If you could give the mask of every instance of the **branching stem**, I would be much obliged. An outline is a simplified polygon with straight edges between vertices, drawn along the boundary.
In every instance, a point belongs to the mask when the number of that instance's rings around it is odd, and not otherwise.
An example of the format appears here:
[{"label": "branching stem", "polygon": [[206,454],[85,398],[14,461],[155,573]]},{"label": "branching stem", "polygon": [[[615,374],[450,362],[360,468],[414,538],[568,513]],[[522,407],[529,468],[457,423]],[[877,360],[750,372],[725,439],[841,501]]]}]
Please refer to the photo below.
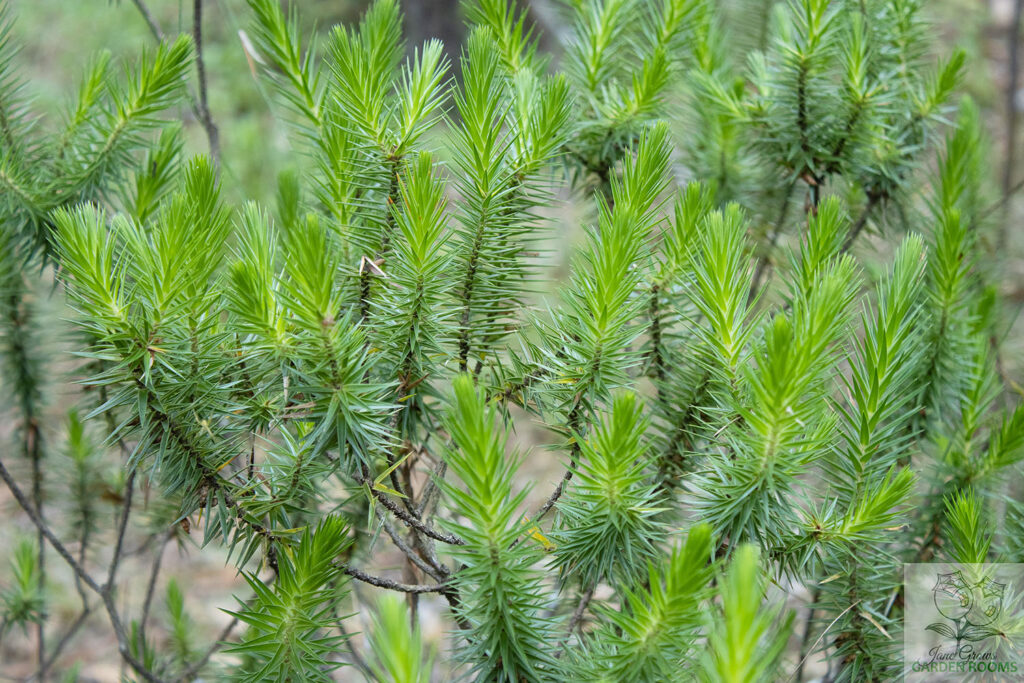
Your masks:
[{"label": "branching stem", "polygon": [[215,161],[219,161],[220,157],[219,134],[218,129],[213,120],[209,108],[207,90],[207,78],[203,50],[202,27],[203,0],[194,0],[193,9],[193,38],[196,54],[196,62],[198,85],[198,118],[205,131],[207,137],[211,155]]},{"label": "branching stem", "polygon": [[161,683],[161,679],[151,672],[131,652],[126,632],[113,600],[111,584],[101,587],[84,569],[75,559],[68,550],[37,514],[31,503],[11,476],[4,463],[0,459],[0,477],[5,483],[20,506],[39,531],[85,585],[100,596],[117,640],[119,652],[122,658],[137,674],[150,683]]}]

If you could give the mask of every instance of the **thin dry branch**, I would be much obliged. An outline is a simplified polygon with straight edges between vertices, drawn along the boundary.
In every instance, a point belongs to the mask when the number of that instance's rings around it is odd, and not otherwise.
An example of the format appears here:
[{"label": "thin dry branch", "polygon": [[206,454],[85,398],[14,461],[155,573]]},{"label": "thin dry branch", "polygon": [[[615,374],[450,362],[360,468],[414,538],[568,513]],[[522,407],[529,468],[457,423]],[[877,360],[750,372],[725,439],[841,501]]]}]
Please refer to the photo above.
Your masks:
[{"label": "thin dry branch", "polygon": [[368,574],[356,568],[347,565],[342,567],[344,572],[348,575],[358,580],[371,585],[396,591],[413,594],[428,593],[435,592],[440,593],[444,592],[450,587],[445,583],[433,584],[408,584],[381,577]]},{"label": "thin dry branch", "polygon": [[154,674],[141,662],[131,652],[126,632],[113,600],[111,583],[102,587],[89,575],[52,531],[36,513],[31,503],[14,480],[0,459],[0,477],[8,487],[15,499],[32,522],[54,549],[88,588],[100,596],[117,640],[119,653],[124,661],[141,677],[150,683],[161,683],[161,679]]}]

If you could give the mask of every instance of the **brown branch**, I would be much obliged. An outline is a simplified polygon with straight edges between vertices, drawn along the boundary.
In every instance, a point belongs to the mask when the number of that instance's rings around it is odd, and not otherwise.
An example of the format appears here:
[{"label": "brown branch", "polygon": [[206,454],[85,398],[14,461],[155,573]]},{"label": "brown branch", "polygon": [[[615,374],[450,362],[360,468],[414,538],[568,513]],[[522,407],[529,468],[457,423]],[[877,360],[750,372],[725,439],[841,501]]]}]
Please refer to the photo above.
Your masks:
[{"label": "brown branch", "polygon": [[[44,677],[46,671],[53,667],[59,657],[65,648],[71,641],[76,633],[81,629],[94,609],[94,605],[85,605],[74,622],[68,628],[58,642],[49,656],[46,660],[42,669]],[[40,678],[41,681],[46,679]]]},{"label": "brown branch", "polygon": [[993,203],[984,210],[980,212],[975,220],[976,224],[987,218],[993,213],[1006,206],[1011,198],[1024,187],[1024,180],[1020,180],[1008,189],[1007,193],[998,200]]},{"label": "brown branch", "polygon": [[422,557],[405,541],[383,513],[378,509],[377,514],[386,532],[394,544],[411,562],[428,575],[441,582],[450,575],[450,570],[443,565],[430,563]]},{"label": "brown branch", "polygon": [[872,211],[883,198],[883,195],[877,192],[868,192],[868,200],[862,212],[852,227],[845,240],[840,252],[845,252],[849,250],[859,235],[865,227]]},{"label": "brown branch", "polygon": [[[32,500],[37,514],[41,521],[43,518],[42,486],[43,478],[41,465],[42,451],[40,446],[41,436],[38,421],[31,409],[26,412],[26,423],[25,447],[26,455],[30,458],[32,466]],[[40,681],[45,680],[47,666],[45,655],[45,619],[41,619],[37,624],[37,640],[38,676]],[[45,590],[46,577],[45,564],[45,544],[41,531],[37,536],[37,575],[38,589],[42,595]]]},{"label": "brown branch", "polygon": [[389,498],[386,494],[375,487],[374,482],[365,475],[359,479],[360,483],[366,486],[374,497],[386,508],[408,526],[412,527],[433,539],[453,545],[466,545],[465,541],[457,536],[444,532],[436,530],[416,518]]},{"label": "brown branch", "polygon": [[564,653],[573,634],[582,622],[583,616],[594,595],[595,588],[591,587],[581,594],[579,602],[570,619],[566,633],[561,643],[559,651],[556,657],[560,657]]},{"label": "brown branch", "polygon": [[[31,501],[38,519],[43,520],[43,505],[42,436],[37,409],[37,381],[30,370],[33,341],[30,331],[32,309],[27,298],[27,287],[22,277],[18,276],[7,294],[7,315],[10,328],[10,354],[14,359],[23,386],[19,391],[18,402],[22,426],[21,453],[23,458],[31,463]],[[37,547],[37,587],[41,594],[46,584],[45,545],[43,535],[39,532],[36,537]],[[45,617],[36,623],[38,677],[42,680],[45,675]]]},{"label": "brown branch", "polygon": [[195,45],[198,86],[198,92],[197,117],[204,129],[207,137],[211,155],[216,163],[220,161],[219,133],[210,113],[207,92],[207,79],[203,52],[202,29],[202,16],[203,4],[202,0],[194,0],[193,9],[193,40]]},{"label": "brown branch", "polygon": [[136,474],[136,470],[133,469],[128,478],[125,485],[125,494],[121,517],[117,533],[117,537],[104,589],[108,591],[112,589],[122,554],[124,541],[126,530],[130,515],[134,490],[134,483]]},{"label": "brown branch", "polygon": [[167,532],[156,551],[151,567],[141,614],[139,621],[139,640],[144,641],[146,627],[155,591],[157,581],[161,568],[166,542],[173,536],[173,530]]},{"label": "brown branch", "polygon": [[447,468],[447,463],[442,456],[440,457],[432,475],[421,493],[421,501],[416,511],[418,517],[422,519],[425,515],[429,517],[431,513],[433,501],[435,502],[440,491],[438,483],[444,479]]},{"label": "brown branch", "polygon": [[557,502],[563,493],[566,485],[573,478],[577,464],[576,451],[574,450],[571,458],[570,463],[557,486],[545,503],[540,507],[533,520],[538,521],[546,515]]},{"label": "brown branch", "polygon": [[[557,502],[563,493],[566,486],[574,476],[580,453],[579,436],[579,428],[581,404],[578,400],[570,412],[567,420],[570,433],[574,439],[571,447],[569,464],[559,483],[551,495],[538,511],[532,520],[536,523],[545,516]],[[522,536],[513,543],[511,547],[515,547],[522,540]]]},{"label": "brown branch", "polygon": [[136,7],[146,23],[150,32],[157,41],[163,41],[164,37],[150,10],[143,0],[133,0],[133,3]]},{"label": "brown branch", "polygon": [[[202,55],[201,16],[201,0],[195,0],[194,13],[193,39],[196,49],[197,66],[200,88],[200,96],[198,100],[189,87],[187,90],[190,107],[194,115],[204,129],[207,137],[211,155],[215,161],[219,161],[220,152],[219,147],[219,133],[210,116],[206,101],[206,85],[205,66]],[[143,0],[131,0],[147,25],[149,31],[158,42],[162,42],[165,37],[149,8]]]},{"label": "brown branch", "polygon": [[789,185],[787,189],[770,237],[768,247],[758,260],[748,297],[748,305],[753,302],[759,289],[763,278],[770,264],[770,256],[782,232],[790,204],[792,195],[798,182],[794,179]]},{"label": "brown branch", "polygon": [[75,559],[64,545],[36,513],[31,503],[16,483],[4,464],[0,459],[0,477],[5,483],[15,499],[32,522],[49,543],[87,587],[100,596],[117,640],[119,652],[122,658],[137,674],[150,683],[162,683],[161,679],[151,672],[131,652],[124,627],[113,601],[111,585],[101,587],[83,568]]},{"label": "brown branch", "polygon": [[239,618],[235,615],[228,623],[200,659],[185,669],[179,680],[182,681],[191,681],[207,663],[210,659],[224,644],[224,643],[239,622]]},{"label": "brown branch", "polygon": [[368,680],[374,680],[374,675],[366,661],[354,645],[350,634],[344,626],[343,619],[335,608],[335,623],[338,630],[345,642],[351,656],[352,664],[360,670]]},{"label": "brown branch", "polygon": [[[193,680],[210,659],[226,642],[231,633],[241,620],[236,614],[226,625],[212,643],[201,658],[185,669],[177,680],[180,683]],[[247,609],[251,607],[253,602],[256,598],[253,596],[243,604],[243,609]]]},{"label": "brown branch", "polygon": [[358,580],[371,585],[396,591],[413,594],[428,593],[433,592],[442,593],[448,590],[449,586],[443,583],[435,584],[406,584],[389,579],[368,574],[356,568],[349,566],[342,566],[344,573]]},{"label": "brown branch", "polygon": [[818,638],[810,648],[808,654],[799,662],[796,673],[788,679],[787,683],[791,683],[798,680],[797,678],[798,672],[802,672],[803,667],[810,655],[828,632],[843,616],[859,604],[861,600],[857,600],[844,609],[839,615],[835,617],[831,623],[826,627]]},{"label": "brown branch", "polygon": [[813,589],[808,609],[808,614],[804,629],[798,654],[800,661],[795,671],[794,676],[797,681],[802,680],[804,666],[811,653],[809,649],[815,614],[815,607],[820,598],[821,587],[818,585]]},{"label": "brown branch", "polygon": [[648,355],[648,360],[653,371],[656,382],[656,390],[659,401],[662,397],[661,384],[666,379],[665,360],[662,350],[662,340],[663,334],[661,322],[660,301],[661,285],[656,281],[649,289],[649,297],[648,316],[650,321],[649,330],[651,349]]}]

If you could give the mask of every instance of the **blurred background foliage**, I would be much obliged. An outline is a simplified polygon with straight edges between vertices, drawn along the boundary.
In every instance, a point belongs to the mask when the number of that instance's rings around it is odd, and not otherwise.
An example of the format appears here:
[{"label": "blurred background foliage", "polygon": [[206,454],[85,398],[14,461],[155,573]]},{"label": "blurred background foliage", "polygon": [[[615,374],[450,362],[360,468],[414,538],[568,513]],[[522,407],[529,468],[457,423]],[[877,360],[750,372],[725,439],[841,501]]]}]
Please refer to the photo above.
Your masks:
[{"label": "blurred background foliage", "polygon": [[[251,18],[245,0],[215,0],[204,3],[203,37],[211,113],[220,130],[225,187],[229,200],[253,199],[269,200],[276,189],[278,171],[304,161],[292,148],[279,107],[251,70],[239,31],[248,26]],[[154,43],[154,37],[143,15],[132,0],[11,0],[9,4],[14,23],[14,42],[23,46],[19,67],[30,82],[37,110],[56,115],[79,81],[86,56],[101,50],[110,51],[116,63],[130,63],[143,47]],[[457,55],[463,24],[458,0],[421,0],[403,3],[407,19],[409,45],[417,45],[430,36],[441,38]],[[366,0],[303,0],[298,3],[304,38],[314,31],[325,36],[331,26],[356,20],[369,4]],[[167,36],[192,31],[192,3],[181,0],[150,0],[144,4],[156,26]],[[185,107],[177,113],[185,123],[186,155],[208,151],[206,137],[192,111]]]}]

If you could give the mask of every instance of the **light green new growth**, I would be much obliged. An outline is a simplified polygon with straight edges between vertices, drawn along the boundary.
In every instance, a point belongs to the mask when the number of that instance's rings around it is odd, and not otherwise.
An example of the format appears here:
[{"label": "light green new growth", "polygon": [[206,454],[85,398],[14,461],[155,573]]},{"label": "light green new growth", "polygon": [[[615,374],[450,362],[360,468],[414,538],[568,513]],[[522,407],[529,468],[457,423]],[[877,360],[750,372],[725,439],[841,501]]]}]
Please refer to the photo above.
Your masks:
[{"label": "light green new growth", "polygon": [[[249,0],[242,44],[275,109],[282,103],[297,156],[264,196],[239,203],[229,161],[191,155],[181,121],[203,54],[188,37],[168,37],[122,69],[105,53],[83,62],[83,77],[58,123],[36,116],[4,9],[0,15],[0,366],[7,422],[0,474],[33,538],[17,539],[0,578],[0,637],[27,637],[36,649],[35,679],[77,675],[67,649],[84,627],[108,628],[127,675],[140,680],[348,681],[799,681],[827,668],[830,683],[898,678],[904,562],[1019,560],[1023,511],[1012,486],[1024,460],[1024,413],[999,343],[1007,328],[987,254],[989,157],[981,109],[966,97],[953,107],[967,56],[958,50],[935,61],[921,1],[573,0],[559,10],[561,35],[542,35],[527,2],[466,0],[463,44],[408,44],[399,0],[374,0],[358,22],[304,37],[298,3]],[[162,566],[173,544],[186,559],[208,551],[239,571],[229,629],[210,634],[213,609],[190,590],[190,565]],[[135,566],[147,567],[146,592],[122,589]]]}]

